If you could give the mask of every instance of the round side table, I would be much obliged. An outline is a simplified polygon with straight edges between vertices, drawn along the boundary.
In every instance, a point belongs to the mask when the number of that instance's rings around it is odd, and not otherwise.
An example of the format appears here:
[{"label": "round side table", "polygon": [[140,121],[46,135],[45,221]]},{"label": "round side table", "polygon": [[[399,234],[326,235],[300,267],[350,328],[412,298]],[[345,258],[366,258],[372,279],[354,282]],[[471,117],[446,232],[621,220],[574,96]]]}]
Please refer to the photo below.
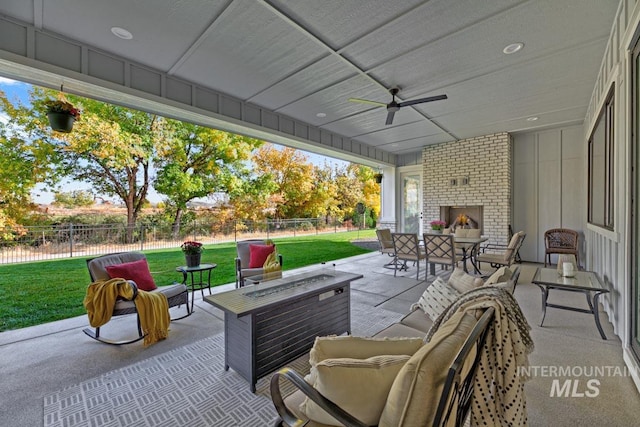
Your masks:
[{"label": "round side table", "polygon": [[[191,288],[191,306],[190,313],[193,313],[194,307],[194,295],[195,291],[200,290],[203,298],[204,298],[204,289],[208,289],[211,296],[211,276],[212,270],[216,268],[218,264],[201,264],[194,267],[182,266],[176,267],[176,271],[183,273],[183,281],[182,283]],[[188,278],[189,274],[192,277],[189,284]]]}]

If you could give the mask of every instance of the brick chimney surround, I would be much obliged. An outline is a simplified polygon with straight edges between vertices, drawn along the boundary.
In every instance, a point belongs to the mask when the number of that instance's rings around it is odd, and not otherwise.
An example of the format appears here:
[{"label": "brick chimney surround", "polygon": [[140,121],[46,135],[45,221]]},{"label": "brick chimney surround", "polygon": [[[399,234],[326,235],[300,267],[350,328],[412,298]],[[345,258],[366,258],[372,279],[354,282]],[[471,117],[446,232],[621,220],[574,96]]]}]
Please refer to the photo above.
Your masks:
[{"label": "brick chimney surround", "polygon": [[424,231],[430,230],[429,222],[436,219],[446,220],[449,227],[451,219],[443,217],[450,212],[463,212],[466,206],[480,212],[479,222],[483,231],[483,235],[489,237],[488,243],[508,244],[508,227],[512,218],[511,202],[512,184],[512,167],[513,145],[511,135],[505,132],[427,146],[422,150],[423,175]]}]

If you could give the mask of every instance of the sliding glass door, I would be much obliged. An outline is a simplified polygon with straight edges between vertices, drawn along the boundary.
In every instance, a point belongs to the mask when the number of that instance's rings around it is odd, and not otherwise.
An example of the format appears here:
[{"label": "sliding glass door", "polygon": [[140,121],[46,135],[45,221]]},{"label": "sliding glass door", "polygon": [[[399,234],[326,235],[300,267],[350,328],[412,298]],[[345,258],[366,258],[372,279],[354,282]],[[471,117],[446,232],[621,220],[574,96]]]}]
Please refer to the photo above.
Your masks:
[{"label": "sliding glass door", "polygon": [[401,205],[401,231],[422,234],[422,177],[420,173],[411,172],[401,173],[402,196]]}]

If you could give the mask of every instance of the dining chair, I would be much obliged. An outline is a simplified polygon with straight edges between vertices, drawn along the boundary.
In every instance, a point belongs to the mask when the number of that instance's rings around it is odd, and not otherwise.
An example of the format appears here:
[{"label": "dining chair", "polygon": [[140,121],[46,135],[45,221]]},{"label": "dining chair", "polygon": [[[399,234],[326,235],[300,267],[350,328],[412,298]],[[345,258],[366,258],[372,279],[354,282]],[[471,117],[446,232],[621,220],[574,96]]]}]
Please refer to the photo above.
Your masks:
[{"label": "dining chair", "polygon": [[384,265],[385,268],[397,268],[398,265],[396,257],[395,252],[391,230],[387,228],[383,229],[376,229],[376,233],[380,247],[380,252],[389,256],[393,258],[390,262]]},{"label": "dining chair", "polygon": [[435,264],[439,264],[448,269],[450,265],[453,270],[459,261],[463,259],[462,254],[457,253],[454,241],[454,234],[449,234],[424,233],[423,236],[426,258],[426,262],[431,266],[431,273],[435,275]]},{"label": "dining chair", "polygon": [[417,234],[413,233],[392,233],[392,237],[397,261],[403,261],[403,264],[394,270],[394,278],[396,275],[398,270],[407,269],[407,261],[413,261],[417,266],[416,279],[419,279],[420,261],[426,259],[425,252],[419,243]]},{"label": "dining chair", "polygon": [[[508,245],[504,244],[493,243],[489,243],[480,248],[484,252],[491,252],[496,249],[503,251],[507,249]],[[513,229],[511,224],[508,224],[508,230],[507,241],[510,242],[514,234]],[[517,263],[521,263],[522,259],[518,249],[515,255],[514,261]]]},{"label": "dining chair", "polygon": [[516,256],[524,241],[526,234],[524,231],[519,231],[513,235],[506,249],[482,248],[481,253],[477,254],[476,258],[476,262],[479,267],[481,262],[489,263],[493,268],[497,269],[503,266],[509,267],[513,263],[515,262]]}]

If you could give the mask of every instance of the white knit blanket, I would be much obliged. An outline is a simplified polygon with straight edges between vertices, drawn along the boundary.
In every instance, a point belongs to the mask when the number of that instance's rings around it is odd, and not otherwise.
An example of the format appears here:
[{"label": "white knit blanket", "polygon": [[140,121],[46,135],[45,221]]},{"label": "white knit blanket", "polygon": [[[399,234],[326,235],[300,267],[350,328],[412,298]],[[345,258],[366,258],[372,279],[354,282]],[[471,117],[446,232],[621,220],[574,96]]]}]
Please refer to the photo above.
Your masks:
[{"label": "white knit blanket", "polygon": [[527,369],[517,369],[528,367],[528,356],[533,350],[533,343],[529,333],[530,327],[519,306],[511,294],[503,289],[491,287],[481,287],[465,293],[437,319],[427,335],[429,340],[437,328],[458,310],[467,311],[492,307],[496,310],[494,319],[489,328],[475,377],[471,408],[471,426],[528,426],[524,383],[528,378],[519,375]]}]

